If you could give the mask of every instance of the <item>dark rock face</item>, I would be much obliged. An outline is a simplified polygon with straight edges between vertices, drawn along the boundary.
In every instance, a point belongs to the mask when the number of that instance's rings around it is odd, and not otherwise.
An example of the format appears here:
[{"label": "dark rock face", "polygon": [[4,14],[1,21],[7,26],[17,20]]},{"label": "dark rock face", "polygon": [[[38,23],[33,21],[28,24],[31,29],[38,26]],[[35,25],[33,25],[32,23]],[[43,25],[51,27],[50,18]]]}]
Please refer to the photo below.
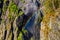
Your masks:
[{"label": "dark rock face", "polygon": [[19,30],[22,30],[23,25],[22,27],[23,20],[23,17],[21,16],[19,16],[16,21],[16,23],[18,27]]},{"label": "dark rock face", "polygon": [[3,5],[3,0],[0,0],[0,25],[1,23],[2,18],[1,20],[2,11]]}]

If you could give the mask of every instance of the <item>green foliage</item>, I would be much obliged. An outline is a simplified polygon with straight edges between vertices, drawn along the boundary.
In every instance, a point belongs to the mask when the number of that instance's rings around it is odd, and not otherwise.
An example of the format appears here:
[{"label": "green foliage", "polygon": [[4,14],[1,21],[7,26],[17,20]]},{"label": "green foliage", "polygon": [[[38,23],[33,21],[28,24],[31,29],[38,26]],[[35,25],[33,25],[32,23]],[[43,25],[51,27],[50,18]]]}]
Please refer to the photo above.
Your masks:
[{"label": "green foliage", "polygon": [[15,18],[17,16],[21,16],[23,13],[23,11],[20,11],[18,14],[18,8],[14,2],[12,0],[9,5],[9,12],[8,17],[10,20]]},{"label": "green foliage", "polygon": [[22,29],[23,33],[26,34],[27,32],[27,30]]},{"label": "green foliage", "polygon": [[16,12],[17,14],[18,10],[18,7],[14,4],[16,3],[12,2],[9,4],[9,11],[12,12]]},{"label": "green foliage", "polygon": [[14,3],[15,2],[11,1],[8,8],[9,9],[9,13],[8,16],[9,20],[14,20],[18,12],[18,8],[17,7]]},{"label": "green foliage", "polygon": [[23,40],[23,35],[21,31],[18,38],[18,40]]},{"label": "green foliage", "polygon": [[22,31],[22,32],[21,31],[18,37],[18,40],[23,40],[24,38],[23,39],[23,34],[21,33],[23,32],[25,35],[27,32],[28,31],[23,28]]},{"label": "green foliage", "polygon": [[20,11],[18,15],[20,16],[23,15],[24,12],[22,11]]}]

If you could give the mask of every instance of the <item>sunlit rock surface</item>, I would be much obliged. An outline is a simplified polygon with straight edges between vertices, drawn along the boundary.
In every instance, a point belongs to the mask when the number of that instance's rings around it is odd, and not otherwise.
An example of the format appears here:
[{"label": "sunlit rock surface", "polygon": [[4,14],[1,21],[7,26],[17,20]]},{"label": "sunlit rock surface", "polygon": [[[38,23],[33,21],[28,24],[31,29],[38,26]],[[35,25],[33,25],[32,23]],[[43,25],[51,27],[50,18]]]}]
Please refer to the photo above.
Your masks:
[{"label": "sunlit rock surface", "polygon": [[[51,13],[49,16],[47,14],[46,16],[41,23],[41,28],[40,32],[41,40],[59,40],[60,38],[60,23],[59,25],[60,21],[56,21],[60,19],[58,18],[60,15],[60,14],[56,15],[58,13],[52,15]],[[58,16],[58,17],[57,18],[57,16]],[[48,19],[45,19],[46,18]]]},{"label": "sunlit rock surface", "polygon": [[[45,5],[44,4],[42,10],[44,10],[43,12],[45,13],[42,22],[41,22],[40,38],[41,40],[60,40],[60,6],[57,5],[56,4],[59,4],[60,5],[59,0],[53,0],[52,2],[51,0],[48,0],[44,2],[49,4],[45,4]],[[51,6],[50,3],[52,3]],[[48,1],[50,2],[48,3]],[[56,3],[56,4],[53,3]],[[46,7],[48,7],[46,8]],[[57,2],[57,3],[56,2]],[[49,5],[50,5],[50,6]],[[54,8],[55,7],[55,8]],[[51,11],[52,10],[52,11]]]}]

